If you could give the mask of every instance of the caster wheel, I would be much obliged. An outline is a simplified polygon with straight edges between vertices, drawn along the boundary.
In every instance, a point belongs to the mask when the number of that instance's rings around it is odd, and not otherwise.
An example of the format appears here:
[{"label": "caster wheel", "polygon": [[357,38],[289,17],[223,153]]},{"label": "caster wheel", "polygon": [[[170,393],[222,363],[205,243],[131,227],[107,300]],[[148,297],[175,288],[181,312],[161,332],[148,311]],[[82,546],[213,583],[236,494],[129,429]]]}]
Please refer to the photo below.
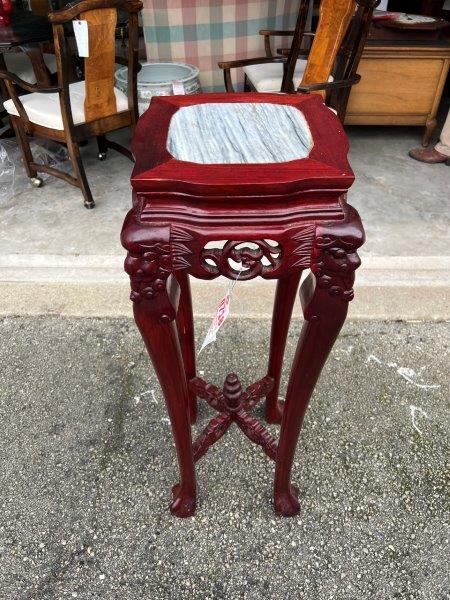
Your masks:
[{"label": "caster wheel", "polygon": [[30,179],[31,183],[33,186],[38,188],[43,186],[43,182],[42,178],[38,177],[33,177],[31,178]]},{"label": "caster wheel", "polygon": [[90,202],[86,201],[84,203],[84,207],[87,209],[93,209],[95,206],[95,202],[93,201]]},{"label": "caster wheel", "polygon": [[97,156],[98,160],[103,161],[106,159],[107,155],[107,153],[105,152],[99,152]]}]

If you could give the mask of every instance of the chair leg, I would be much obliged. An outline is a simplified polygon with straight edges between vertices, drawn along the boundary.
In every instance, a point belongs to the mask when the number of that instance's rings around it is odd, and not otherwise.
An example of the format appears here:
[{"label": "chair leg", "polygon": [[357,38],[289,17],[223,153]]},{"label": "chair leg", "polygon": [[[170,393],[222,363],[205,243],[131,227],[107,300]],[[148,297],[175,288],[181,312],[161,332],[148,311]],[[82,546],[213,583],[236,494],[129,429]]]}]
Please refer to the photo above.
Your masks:
[{"label": "chair leg", "polygon": [[68,138],[67,143],[67,148],[78,183],[84,198],[84,206],[89,209],[94,208],[95,204],[86,176],[79,149],[78,143]]},{"label": "chair leg", "polygon": [[268,376],[274,380],[274,385],[266,400],[265,409],[265,418],[268,423],[281,423],[282,415],[282,405],[278,398],[280,380],[288,330],[291,319],[293,307],[301,275],[301,270],[288,276],[278,280],[276,289],[271,330],[270,348],[268,372]]},{"label": "chair leg", "polygon": [[[186,376],[188,382],[196,376],[196,366],[193,317],[191,291],[190,286],[189,275],[184,271],[177,271],[177,280],[180,286],[180,300],[176,322]],[[195,424],[197,417],[197,400],[195,394],[189,390],[189,406],[190,422]]]},{"label": "chair leg", "polygon": [[[19,119],[12,117],[11,121],[16,137],[18,141],[27,175],[31,180],[31,181],[36,187],[40,187],[42,184],[42,180],[37,176],[37,172],[31,165],[33,162],[33,158],[30,145],[25,131]],[[36,184],[38,179],[40,182],[39,186]],[[36,180],[36,183],[33,181]]]},{"label": "chair leg", "polygon": [[97,136],[98,153],[97,158],[101,161],[105,160],[107,156],[107,149],[108,149],[106,137],[102,135]]}]

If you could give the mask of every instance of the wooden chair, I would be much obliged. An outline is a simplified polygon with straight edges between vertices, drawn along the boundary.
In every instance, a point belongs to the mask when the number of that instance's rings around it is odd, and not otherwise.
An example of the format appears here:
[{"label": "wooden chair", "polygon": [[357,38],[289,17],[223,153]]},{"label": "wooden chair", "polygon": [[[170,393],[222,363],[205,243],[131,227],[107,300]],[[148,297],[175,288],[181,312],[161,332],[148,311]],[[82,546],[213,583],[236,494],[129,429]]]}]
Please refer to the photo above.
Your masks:
[{"label": "wooden chair", "polygon": [[[138,118],[137,104],[138,34],[137,14],[143,6],[139,0],[81,0],[71,5],[49,14],[53,29],[58,81],[58,85],[46,87],[27,83],[10,72],[0,71],[0,78],[4,80],[10,99],[3,104],[9,115],[22,151],[25,167],[33,185],[40,187],[43,180],[37,176],[38,172],[46,172],[82,189],[85,208],[93,208],[95,204],[88,183],[79,150],[79,143],[96,135],[99,149],[98,159],[105,160],[107,148],[113,148],[133,160],[131,152],[126,148],[106,138],[106,133],[130,126],[133,130]],[[89,57],[84,59],[85,80],[70,84],[70,70],[71,52],[64,34],[64,25],[74,19],[82,19],[88,21],[89,41]],[[66,144],[75,174],[70,175],[51,167],[34,162],[26,134],[47,138]],[[115,56],[115,27],[119,7],[129,13],[128,28],[128,58],[124,59]],[[126,94],[114,87],[115,62],[128,66],[128,90]],[[19,96],[16,88],[20,88],[31,93]]]},{"label": "wooden chair", "polygon": [[[260,30],[265,39],[266,57],[218,63],[224,73],[225,87],[228,92],[233,92],[231,68],[243,68],[246,76],[246,91],[296,93],[320,93],[324,98],[328,106],[334,108],[343,122],[345,115],[348,99],[352,86],[360,81],[360,76],[356,73],[369,29],[373,11],[379,0],[321,0],[319,22],[316,34],[305,32],[309,0],[301,0],[295,31]],[[271,48],[270,39],[275,36],[293,36],[292,46],[286,51],[279,51],[279,56],[274,56]],[[302,48],[302,40],[309,37],[313,39],[310,51]]]}]

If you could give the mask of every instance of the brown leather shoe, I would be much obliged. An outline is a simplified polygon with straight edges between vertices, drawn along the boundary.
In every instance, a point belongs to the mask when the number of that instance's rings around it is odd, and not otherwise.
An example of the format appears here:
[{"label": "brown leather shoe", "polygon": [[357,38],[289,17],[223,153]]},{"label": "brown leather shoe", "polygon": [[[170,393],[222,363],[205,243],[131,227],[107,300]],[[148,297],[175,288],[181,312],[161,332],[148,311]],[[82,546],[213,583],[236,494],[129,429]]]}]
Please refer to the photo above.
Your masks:
[{"label": "brown leather shoe", "polygon": [[409,155],[410,157],[418,161],[429,164],[446,163],[450,166],[450,157],[444,155],[439,152],[434,148],[430,149],[418,148],[410,150]]}]

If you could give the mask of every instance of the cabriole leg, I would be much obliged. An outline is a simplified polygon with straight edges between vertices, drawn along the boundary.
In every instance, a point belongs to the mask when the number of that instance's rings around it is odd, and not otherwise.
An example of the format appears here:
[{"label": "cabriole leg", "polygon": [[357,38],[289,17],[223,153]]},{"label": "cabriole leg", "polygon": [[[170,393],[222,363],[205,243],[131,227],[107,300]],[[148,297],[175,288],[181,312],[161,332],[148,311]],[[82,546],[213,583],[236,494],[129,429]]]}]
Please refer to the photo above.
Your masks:
[{"label": "cabriole leg", "polygon": [[175,516],[182,517],[187,517],[195,514],[196,500],[196,486],[189,416],[186,403],[188,395],[183,363],[176,328],[174,321],[164,324],[154,324],[145,303],[136,303],[134,307],[134,317],[146,345],[149,355],[163,391],[174,437],[180,472],[180,484],[173,487],[173,499],[170,509]]},{"label": "cabriole leg", "polygon": [[169,244],[170,234],[170,227],[141,227],[130,213],[125,222],[122,234],[122,243],[129,250],[125,265],[125,269],[130,276],[132,289],[131,298],[134,303],[134,317],[145,343],[164,395],[174,438],[180,473],[180,483],[173,487],[173,499],[170,509],[175,516],[186,517],[194,515],[196,506],[196,484],[188,406],[188,388],[175,319],[179,297],[179,285],[171,274],[170,248]]},{"label": "cabriole leg", "polygon": [[[178,333],[186,376],[187,381],[193,379],[196,375],[195,343],[194,336],[194,328],[191,291],[189,276],[186,271],[177,271],[176,277],[180,287],[180,300],[176,320]],[[197,400],[195,394],[189,390],[189,406],[190,422],[195,424],[197,417]]]},{"label": "cabriole leg", "polygon": [[312,257],[311,272],[301,287],[300,296],[305,320],[298,343],[291,371],[282,419],[275,471],[274,502],[276,513],[283,516],[295,516],[299,511],[298,490],[291,483],[291,472],[296,447],[305,412],[317,380],[347,315],[348,303],[353,297],[354,272],[360,263],[356,250],[364,241],[364,233],[356,211],[348,206],[346,222],[318,228]]},{"label": "cabriole leg", "polygon": [[278,399],[280,381],[287,336],[293,308],[301,274],[301,271],[297,271],[292,274],[277,281],[271,329],[270,349],[268,370],[268,374],[274,381],[273,387],[266,400],[265,409],[265,418],[268,423],[281,423],[282,415],[282,404]]}]

